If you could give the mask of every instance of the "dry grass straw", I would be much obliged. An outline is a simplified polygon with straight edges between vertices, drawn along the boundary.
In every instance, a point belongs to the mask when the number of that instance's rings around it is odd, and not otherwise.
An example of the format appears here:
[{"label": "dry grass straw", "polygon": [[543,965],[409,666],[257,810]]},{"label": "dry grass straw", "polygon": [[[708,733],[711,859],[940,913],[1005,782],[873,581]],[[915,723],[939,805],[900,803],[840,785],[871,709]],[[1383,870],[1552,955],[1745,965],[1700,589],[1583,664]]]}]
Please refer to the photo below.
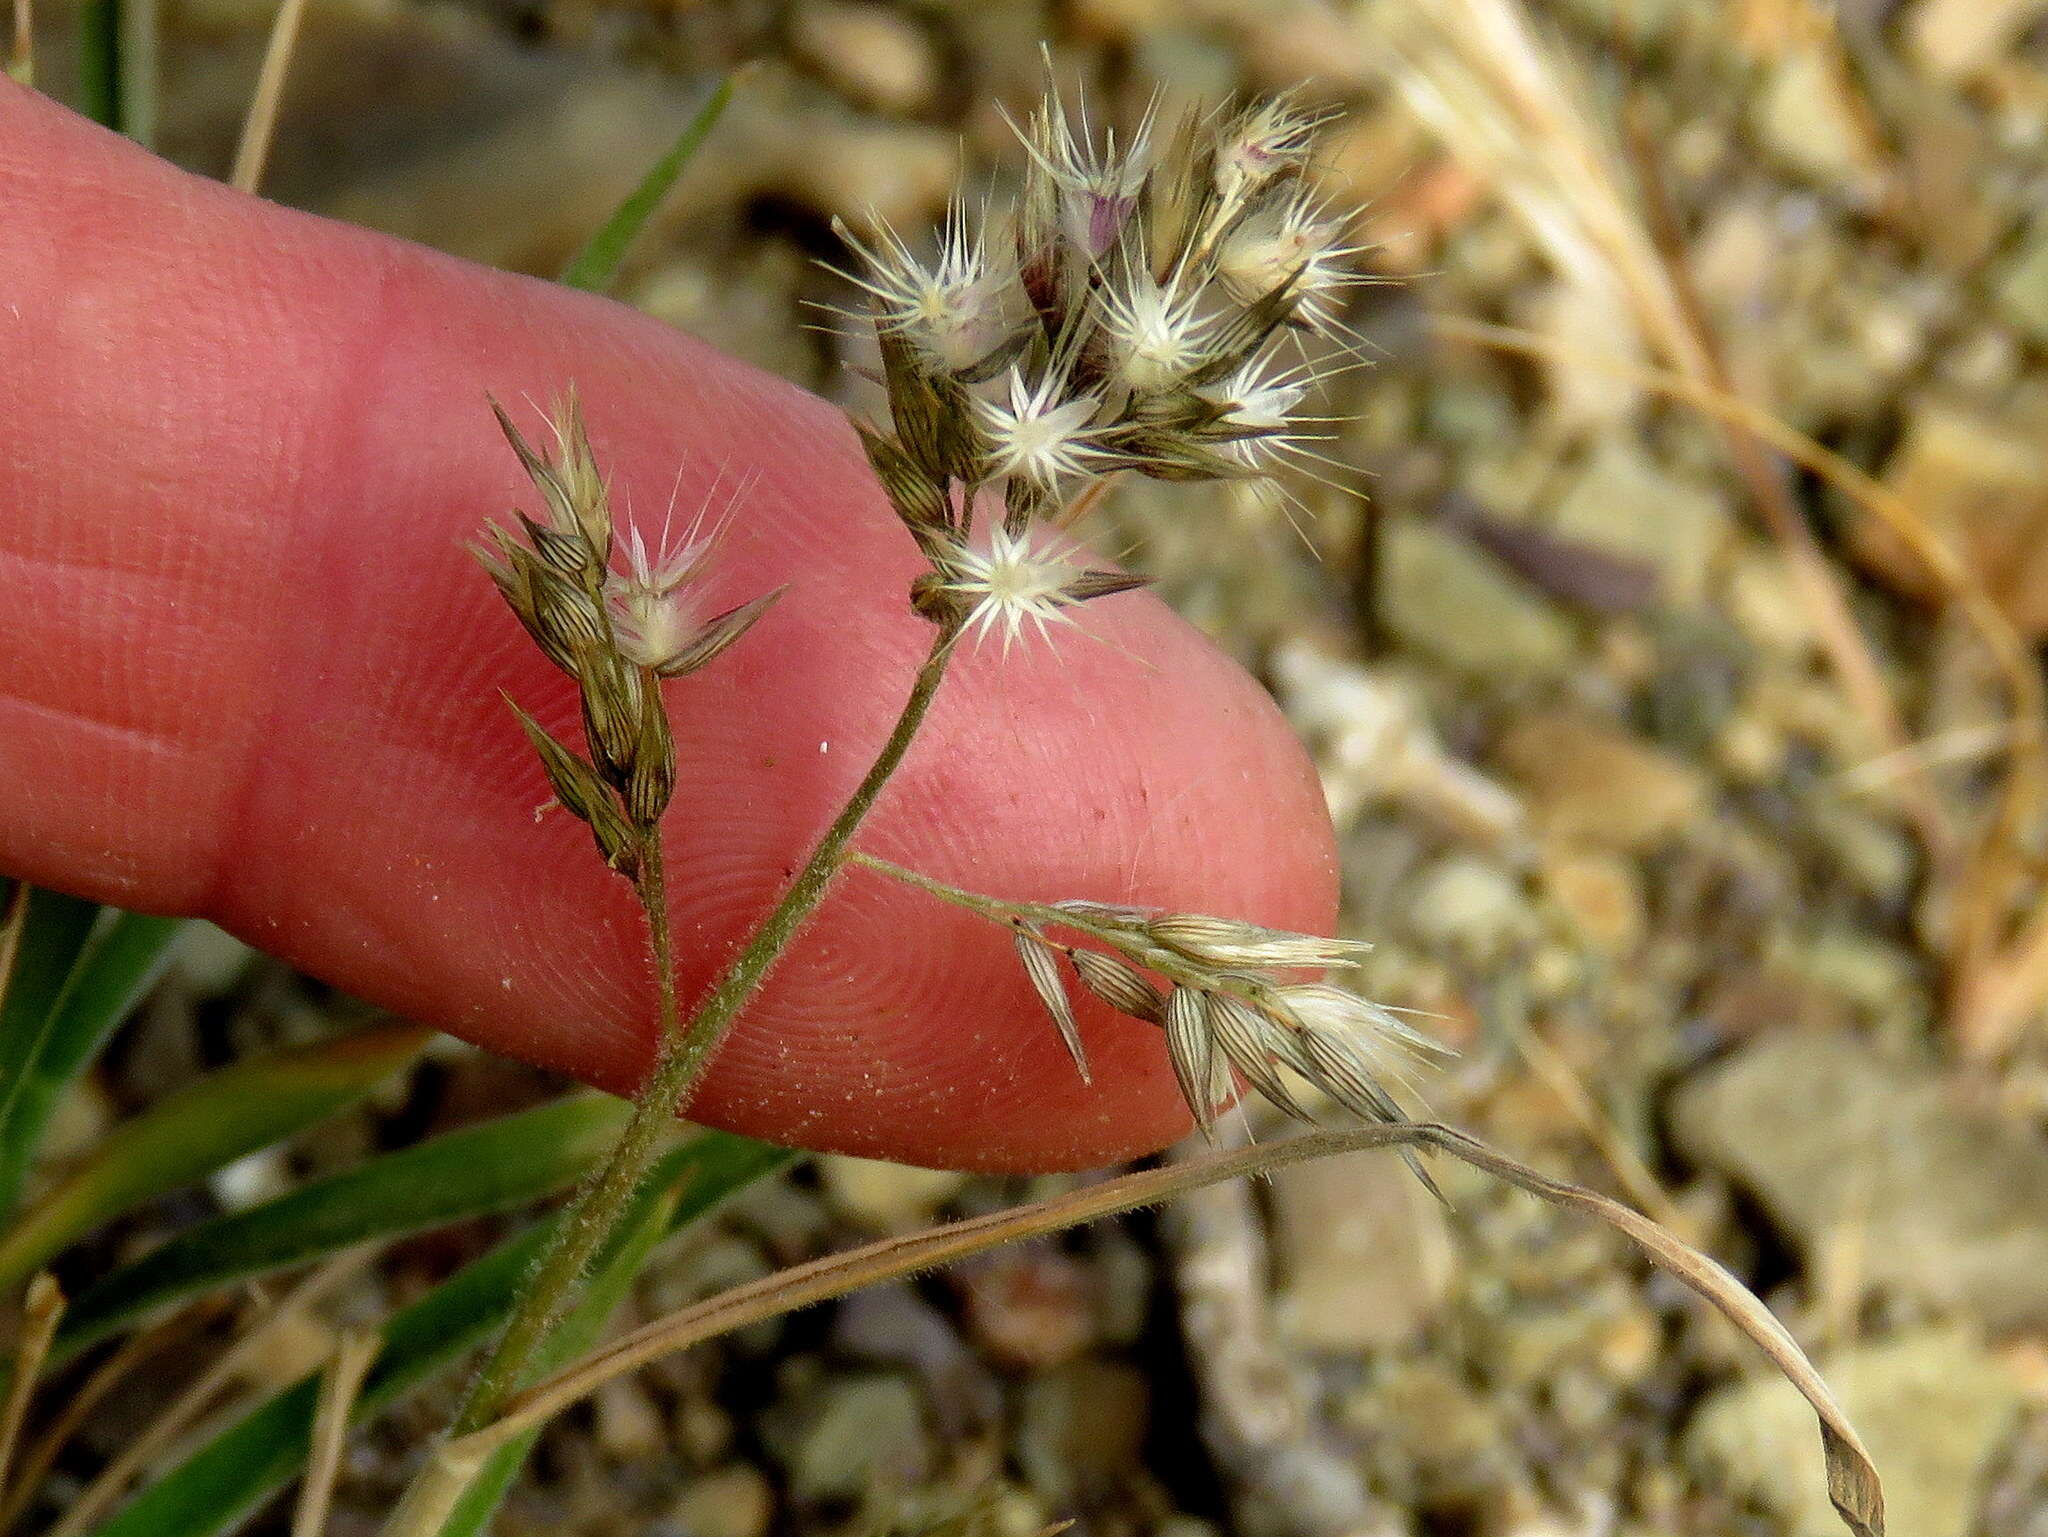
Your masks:
[{"label": "dry grass straw", "polygon": [[311,1434],[311,1458],[295,1507],[291,1537],[319,1537],[325,1531],[350,1426],[352,1411],[366,1374],[382,1345],[378,1334],[349,1329],[341,1335],[322,1382]]},{"label": "dry grass straw", "polygon": [[84,1537],[141,1473],[272,1345],[280,1329],[304,1316],[313,1305],[347,1281],[366,1264],[371,1254],[361,1249],[345,1252],[312,1271],[263,1312],[204,1372],[174,1399],[89,1484],[47,1537]]},{"label": "dry grass straw", "polygon": [[[1460,321],[1439,322],[1437,334],[1593,367],[1702,410],[1722,423],[1727,449],[1766,526],[1781,549],[1822,649],[1882,755],[1897,766],[1899,798],[1935,869],[1934,889],[1953,917],[1947,948],[1951,1026],[1965,1051],[1980,1058],[2001,1053],[2048,995],[2048,911],[2008,925],[2026,875],[2018,844],[2040,811],[2044,779],[2042,686],[2026,646],[1974,574],[1917,512],[1861,471],[1742,400],[1695,292],[1645,128],[1631,117],[1630,157],[1647,215],[1625,191],[1619,161],[1560,61],[1541,46],[1516,0],[1402,0],[1386,9],[1403,97],[1459,159],[1488,179],[1572,281],[1598,283],[1625,297],[1639,330],[1669,372],[1643,370],[1619,359],[1593,360],[1532,335]],[[2014,718],[2014,753],[1993,816],[1971,846],[1908,736],[1882,667],[1849,610],[1842,582],[1766,454],[1767,448],[1823,475],[1900,536],[1978,633],[2005,678]]]},{"label": "dry grass straw", "polygon": [[[1541,45],[1516,0],[1403,0],[1387,13],[1398,88],[1411,110],[1522,219],[1561,275],[1621,297],[1653,355],[1693,384],[1732,394],[1731,382],[1665,247],[1628,192],[1618,155],[1584,103],[1585,92],[1554,53]],[[1855,623],[1837,576],[1752,443],[1730,436],[1729,448],[1762,516],[1785,554],[1798,592],[1828,658],[1869,727],[1877,751],[1904,748],[1909,738],[1880,666]],[[1909,771],[1902,789],[1919,832],[1931,850],[1946,852],[1954,840],[1929,776]]]},{"label": "dry grass straw", "polygon": [[229,179],[231,186],[254,195],[262,181],[305,8],[305,0],[281,0],[245,119]]},{"label": "dry grass straw", "polygon": [[185,1337],[229,1307],[225,1299],[214,1297],[177,1312],[154,1327],[134,1335],[89,1374],[83,1383],[65,1399],[55,1416],[42,1429],[23,1458],[16,1476],[8,1480],[4,1500],[0,1500],[0,1534],[9,1531],[34,1499],[59,1454],[107,1395],[146,1359]]},{"label": "dry grass straw", "polygon": [[4,1403],[0,1403],[0,1494],[7,1492],[15,1448],[21,1433],[40,1372],[64,1312],[67,1302],[53,1277],[44,1272],[32,1279],[26,1294],[23,1319]]},{"label": "dry grass straw", "polygon": [[1671,284],[1659,250],[1624,187],[1616,156],[1584,104],[1584,90],[1554,53],[1541,45],[1516,0],[1387,0],[1374,15],[1386,38],[1390,81],[1410,110],[1468,169],[1484,180],[1535,236],[1561,275],[1622,297],[1649,345],[1677,371],[1694,379],[1707,373],[1708,360]]},{"label": "dry grass straw", "polygon": [[18,881],[12,884],[4,910],[0,910],[0,1008],[4,1008],[15,976],[16,964],[25,927],[32,888],[28,883]]}]

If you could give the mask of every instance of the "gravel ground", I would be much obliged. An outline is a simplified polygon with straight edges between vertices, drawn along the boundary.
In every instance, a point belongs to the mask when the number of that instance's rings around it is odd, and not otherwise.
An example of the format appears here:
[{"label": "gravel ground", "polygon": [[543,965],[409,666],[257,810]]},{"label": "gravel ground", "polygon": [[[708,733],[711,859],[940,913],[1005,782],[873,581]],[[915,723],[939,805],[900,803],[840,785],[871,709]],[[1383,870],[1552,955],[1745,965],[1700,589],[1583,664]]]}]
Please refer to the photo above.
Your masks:
[{"label": "gravel ground", "polygon": [[[1116,498],[1105,539],[1270,686],[1315,751],[1343,843],[1347,932],[1376,943],[1361,986],[1423,1021],[1461,1055],[1424,1085],[1433,1110],[1548,1169],[1626,1197],[1711,1250],[1763,1293],[1833,1379],[1886,1474],[1895,1530],[1910,1537],[2045,1537],[2048,1524],[2048,946],[2034,930],[2043,826],[2023,694],[2048,612],[2048,7],[2035,0],[1368,0],[795,1],[712,5],[679,0],[312,0],[267,190],[278,198],[519,270],[554,272],[731,64],[762,61],[623,281],[627,300],[808,387],[845,396],[853,357],[809,306],[846,300],[832,219],[928,223],[959,175],[1012,175],[1017,156],[995,107],[1035,96],[1041,38],[1102,113],[1290,87],[1337,114],[1321,173],[1377,244],[1350,319],[1371,362],[1341,379],[1328,461],[1272,497],[1140,486]],[[952,1529],[1027,1537],[1068,1518],[1090,1533],[1528,1537],[1831,1533],[1810,1420],[1743,1344],[1603,1232],[1446,1168],[1447,1212],[1385,1158],[1325,1162],[805,1314],[644,1374],[553,1429],[498,1531],[716,1536]],[[652,1269],[631,1309],[643,1316],[843,1244],[1059,1188],[823,1159],[756,1193]],[[74,1115],[74,1139],[229,1052],[349,1007],[225,946],[187,961]],[[271,10],[248,0],[179,0],[167,8],[161,145],[195,169],[225,168]],[[297,1172],[550,1092],[532,1074],[451,1049],[375,1111],[208,1197],[244,1202]],[[369,1532],[446,1406],[430,1394],[354,1444],[334,1533]],[[410,1296],[491,1237],[482,1227],[406,1243],[367,1274],[340,1313]],[[323,1357],[326,1321],[264,1368],[280,1382]],[[1716,401],[1775,425],[1783,458],[1716,415]],[[147,1381],[95,1427],[110,1446],[150,1401]]]}]

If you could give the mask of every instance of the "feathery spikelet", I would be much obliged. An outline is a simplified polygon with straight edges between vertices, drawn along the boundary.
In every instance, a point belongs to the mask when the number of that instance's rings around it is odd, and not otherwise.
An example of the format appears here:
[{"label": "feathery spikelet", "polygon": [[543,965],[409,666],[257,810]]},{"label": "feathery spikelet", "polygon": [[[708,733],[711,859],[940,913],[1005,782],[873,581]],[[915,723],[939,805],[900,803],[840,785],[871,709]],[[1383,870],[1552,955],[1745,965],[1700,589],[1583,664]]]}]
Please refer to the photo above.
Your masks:
[{"label": "feathery spikelet", "polygon": [[979,637],[999,631],[1006,652],[1018,641],[1028,623],[1041,638],[1048,638],[1051,625],[1073,622],[1069,610],[1086,601],[1146,585],[1147,577],[1085,568],[1073,560],[1079,549],[1052,538],[1038,541],[1028,527],[1014,536],[999,523],[989,529],[987,549],[953,545],[946,550],[936,591],[950,595],[966,612],[965,630]]},{"label": "feathery spikelet", "polygon": [[867,275],[845,274],[874,301],[873,321],[881,330],[903,334],[938,368],[958,373],[971,371],[1002,346],[1015,324],[1012,302],[1015,274],[988,253],[982,234],[968,235],[964,206],[956,202],[948,216],[936,261],[928,266],[918,261],[895,231],[882,227],[872,248],[855,237],[837,220],[833,229],[862,259]]},{"label": "feathery spikelet", "polygon": [[1054,491],[1107,458],[1098,433],[1089,427],[1102,408],[1095,396],[1072,394],[1067,380],[1050,374],[1033,383],[1027,382],[1021,369],[1008,370],[1006,399],[974,401],[987,442],[987,479],[1020,477],[1042,491]]}]

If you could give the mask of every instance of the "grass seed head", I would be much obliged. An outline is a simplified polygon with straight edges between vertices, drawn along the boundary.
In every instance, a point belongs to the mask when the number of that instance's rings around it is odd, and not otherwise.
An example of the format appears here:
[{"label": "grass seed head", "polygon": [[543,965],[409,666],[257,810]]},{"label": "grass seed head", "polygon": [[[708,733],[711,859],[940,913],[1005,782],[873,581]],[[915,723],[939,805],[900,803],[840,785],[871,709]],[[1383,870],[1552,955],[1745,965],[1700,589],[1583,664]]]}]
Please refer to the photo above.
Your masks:
[{"label": "grass seed head", "polygon": [[1041,998],[1066,1000],[1059,956],[1085,990],[1122,1014],[1164,1027],[1177,1081],[1195,1119],[1206,1132],[1241,1080],[1292,1118],[1313,1121],[1292,1083],[1308,1083],[1351,1112],[1387,1122],[1407,1118],[1390,1084],[1406,1088],[1404,1068],[1441,1050],[1381,1005],[1328,983],[1291,980],[1303,970],[1353,965],[1368,945],[1206,915],[1154,911],[1071,900],[1036,911],[1099,946],[1053,943],[1037,924],[1018,923],[1032,938],[1027,970]]},{"label": "grass seed head", "polygon": [[577,682],[587,757],[554,738],[515,703],[512,707],[542,763],[558,803],[589,826],[606,864],[633,879],[641,869],[643,846],[675,792],[677,755],[659,682],[699,670],[737,641],[780,595],[778,590],[705,619],[696,590],[712,563],[719,534],[701,511],[678,539],[663,538],[650,548],[637,527],[615,535],[608,490],[573,393],[550,420],[555,446],[546,456],[535,451],[499,407],[492,405],[507,439],[542,499],[543,515],[514,514],[518,532],[494,523],[471,548],[505,601],[547,659]]},{"label": "grass seed head", "polygon": [[[1157,136],[1152,108],[1130,136],[1094,132],[1083,103],[1070,112],[1055,90],[1016,129],[1026,160],[1022,189],[1007,211],[953,201],[929,261],[887,228],[865,242],[848,235],[880,345],[889,422],[860,430],[870,465],[931,569],[914,587],[914,604],[924,616],[1014,643],[1026,625],[1045,631],[1075,603],[1119,589],[1099,573],[1079,585],[1023,536],[1034,521],[1067,528],[1110,478],[1127,470],[1164,481],[1234,480],[1267,476],[1288,458],[1304,458],[1301,411],[1330,371],[1280,359],[1291,335],[1336,332],[1358,248],[1345,240],[1348,222],[1303,189],[1318,118],[1286,99],[1187,118],[1176,132]],[[1003,543],[978,538],[974,525],[981,507],[1001,507]]]}]

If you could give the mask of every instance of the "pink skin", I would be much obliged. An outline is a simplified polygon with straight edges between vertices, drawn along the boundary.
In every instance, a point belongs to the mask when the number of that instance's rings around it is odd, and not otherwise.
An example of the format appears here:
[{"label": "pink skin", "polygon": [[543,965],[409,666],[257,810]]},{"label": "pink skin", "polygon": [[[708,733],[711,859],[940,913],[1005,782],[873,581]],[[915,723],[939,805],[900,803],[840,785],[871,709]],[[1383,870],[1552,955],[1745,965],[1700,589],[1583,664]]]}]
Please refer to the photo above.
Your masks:
[{"label": "pink skin", "polygon": [[[680,464],[682,508],[693,509],[715,479],[752,480],[706,597],[721,607],[787,581],[776,610],[706,674],[670,685],[682,784],[667,824],[685,996],[700,991],[766,906],[879,746],[930,633],[903,601],[917,563],[832,407],[619,306],[272,206],[182,173],[29,92],[0,81],[0,871],[142,911],[201,915],[341,987],[487,1047],[617,1090],[629,1089],[651,1056],[651,985],[629,888],[600,868],[584,829],[558,810],[535,819],[545,782],[498,691],[573,737],[573,694],[534,650],[462,547],[484,521],[534,499],[487,414],[487,390],[538,431],[534,406],[575,383],[619,501],[653,534]],[[1330,833],[1309,764],[1260,689],[1165,608],[1140,595],[1092,606],[1083,635],[965,658],[862,841],[876,852],[987,892],[1204,910],[1327,932],[1335,889]],[[1157,1030],[1082,1004],[1095,1086],[1081,1084],[997,929],[864,872],[847,875],[727,1044],[691,1113],[707,1123],[813,1147],[934,1164],[1015,1169],[1089,1166],[1158,1147],[1186,1129]]]}]

